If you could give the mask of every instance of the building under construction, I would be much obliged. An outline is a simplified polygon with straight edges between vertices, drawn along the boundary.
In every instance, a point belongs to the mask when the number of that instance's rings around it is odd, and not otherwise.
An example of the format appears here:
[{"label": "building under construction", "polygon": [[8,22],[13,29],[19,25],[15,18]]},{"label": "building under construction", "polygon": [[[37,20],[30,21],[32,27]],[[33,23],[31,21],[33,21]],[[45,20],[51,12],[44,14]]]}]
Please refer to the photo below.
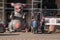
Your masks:
[{"label": "building under construction", "polygon": [[9,17],[11,13],[11,11],[14,11],[14,9],[15,8],[11,7],[10,3],[14,2],[15,3],[22,3],[23,5],[23,3],[27,4],[27,7],[23,9],[25,10],[23,12],[27,13],[26,17],[27,16],[26,18],[29,24],[30,24],[31,18],[33,16],[35,16],[37,19],[37,15],[43,11],[44,11],[44,16],[47,17],[51,16],[52,17],[60,17],[60,0],[0,0],[0,16],[1,22],[2,20],[5,24],[8,20],[9,22]]}]

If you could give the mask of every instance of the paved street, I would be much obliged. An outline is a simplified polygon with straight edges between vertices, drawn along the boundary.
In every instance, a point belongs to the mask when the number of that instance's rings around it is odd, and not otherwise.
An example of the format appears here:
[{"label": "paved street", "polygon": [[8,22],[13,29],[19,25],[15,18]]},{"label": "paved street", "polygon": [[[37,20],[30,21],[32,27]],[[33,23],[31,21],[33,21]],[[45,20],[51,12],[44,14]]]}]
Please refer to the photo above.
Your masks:
[{"label": "paved street", "polygon": [[0,33],[0,40],[60,40],[60,33],[58,32],[51,34],[34,34],[30,32],[27,33],[23,32],[17,32],[15,33]]}]

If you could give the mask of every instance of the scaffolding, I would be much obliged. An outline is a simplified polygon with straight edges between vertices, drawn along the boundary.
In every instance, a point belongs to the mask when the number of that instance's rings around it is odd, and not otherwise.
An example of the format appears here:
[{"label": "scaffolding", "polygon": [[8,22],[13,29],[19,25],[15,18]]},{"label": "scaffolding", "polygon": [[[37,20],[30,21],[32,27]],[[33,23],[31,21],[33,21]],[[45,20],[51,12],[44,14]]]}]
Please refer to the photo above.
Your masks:
[{"label": "scaffolding", "polygon": [[[42,12],[42,0],[32,0],[32,8],[31,13],[33,17],[34,15],[34,13],[38,13]],[[41,5],[39,5],[40,7],[41,8],[36,7],[38,6],[39,3]]]},{"label": "scaffolding", "polygon": [[[23,10],[28,10],[28,12],[26,12],[31,14],[31,17],[35,15],[33,14],[37,14],[38,16],[38,13],[41,13],[43,9],[42,8],[42,0],[31,0],[31,3],[29,3],[29,0],[26,1],[28,1],[27,5],[30,7],[28,7]],[[5,20],[6,16],[5,18],[6,14],[5,11],[6,13],[5,9],[9,9],[7,10],[14,9],[12,8],[8,7],[10,8],[5,7],[7,3],[9,6],[10,2],[9,4],[6,0],[0,0],[0,15],[2,15],[1,18],[4,22]],[[48,10],[58,10],[56,11],[60,12],[60,9],[47,9]],[[38,2],[40,4],[40,8],[37,7]],[[57,3],[58,7],[59,8],[59,5]],[[58,16],[60,13],[58,14],[57,12]],[[59,1],[59,3],[60,3],[60,2]],[[29,6],[29,5],[30,5],[31,6]],[[45,9],[44,8],[44,10],[45,10]],[[47,13],[47,15],[48,15],[48,14]]]},{"label": "scaffolding", "polygon": [[3,23],[5,19],[4,14],[4,3],[5,1],[4,0],[0,0],[0,18],[2,22],[3,20]]}]

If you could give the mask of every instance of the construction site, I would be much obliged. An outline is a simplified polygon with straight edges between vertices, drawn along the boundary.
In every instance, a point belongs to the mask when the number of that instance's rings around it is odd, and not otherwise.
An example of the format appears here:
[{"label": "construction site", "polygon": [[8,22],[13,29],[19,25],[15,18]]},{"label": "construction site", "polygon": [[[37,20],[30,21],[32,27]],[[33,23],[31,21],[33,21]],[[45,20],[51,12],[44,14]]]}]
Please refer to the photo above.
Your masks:
[{"label": "construction site", "polygon": [[[45,27],[46,25],[45,29],[48,31],[49,31],[48,27],[51,25],[53,25],[54,28],[54,25],[56,29],[54,33],[50,34],[45,33],[43,34],[34,34],[30,32],[15,32],[11,33],[7,32],[3,33],[0,33],[0,40],[60,40],[59,35],[60,37],[60,0],[0,0],[0,23],[2,21],[5,25],[5,26],[11,21],[10,16],[12,11],[14,11],[14,7],[11,6],[11,3],[17,3],[26,4],[26,6],[27,7],[23,8],[22,16],[24,13],[24,15],[26,19],[25,19],[27,22],[27,24],[30,28],[31,24],[32,17],[34,17],[40,24],[40,20],[41,16],[45,15],[44,16],[45,20]],[[51,21],[51,19],[52,19],[52,20]],[[0,29],[1,29],[1,28],[0,27]],[[39,29],[39,31],[40,31],[40,30]]]}]

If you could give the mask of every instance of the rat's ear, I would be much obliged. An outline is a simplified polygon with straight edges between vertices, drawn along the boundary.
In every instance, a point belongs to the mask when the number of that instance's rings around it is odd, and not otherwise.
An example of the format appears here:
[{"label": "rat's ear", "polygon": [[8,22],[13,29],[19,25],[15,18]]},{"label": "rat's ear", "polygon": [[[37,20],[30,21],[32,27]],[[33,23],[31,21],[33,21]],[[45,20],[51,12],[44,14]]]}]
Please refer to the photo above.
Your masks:
[{"label": "rat's ear", "polygon": [[14,8],[15,3],[11,3],[11,7],[12,5]]},{"label": "rat's ear", "polygon": [[26,4],[22,4],[23,7],[26,7],[28,5]]}]

